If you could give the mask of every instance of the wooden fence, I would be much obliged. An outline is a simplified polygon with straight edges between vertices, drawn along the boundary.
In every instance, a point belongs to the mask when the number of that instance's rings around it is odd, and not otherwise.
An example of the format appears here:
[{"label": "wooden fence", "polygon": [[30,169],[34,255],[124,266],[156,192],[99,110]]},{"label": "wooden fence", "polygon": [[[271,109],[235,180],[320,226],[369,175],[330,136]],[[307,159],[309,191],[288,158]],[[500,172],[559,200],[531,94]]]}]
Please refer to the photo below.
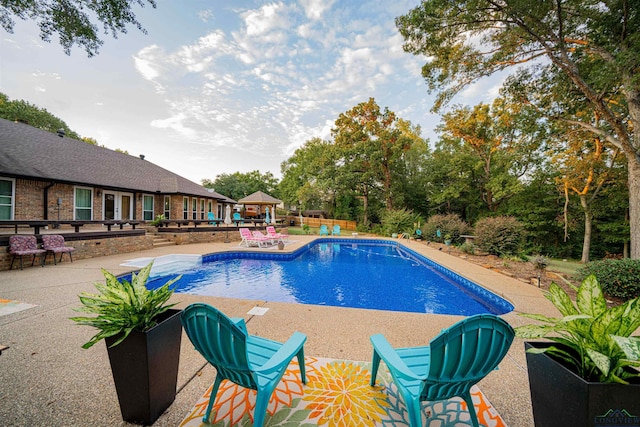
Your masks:
[{"label": "wooden fence", "polygon": [[[357,221],[343,220],[333,219],[313,218],[303,217],[302,219],[304,224],[308,225],[313,228],[319,228],[322,224],[326,225],[331,229],[335,225],[339,225],[341,229],[347,230],[351,230],[355,231],[357,226]],[[294,226],[300,226],[300,216],[288,216],[286,222],[282,225],[290,225],[292,220],[294,222]]]}]

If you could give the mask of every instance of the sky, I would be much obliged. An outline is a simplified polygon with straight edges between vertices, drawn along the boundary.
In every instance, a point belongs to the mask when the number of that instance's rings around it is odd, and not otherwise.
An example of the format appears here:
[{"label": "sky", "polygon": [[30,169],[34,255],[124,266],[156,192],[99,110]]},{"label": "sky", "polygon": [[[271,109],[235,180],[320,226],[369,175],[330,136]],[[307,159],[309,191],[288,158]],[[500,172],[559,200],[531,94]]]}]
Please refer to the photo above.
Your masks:
[{"label": "sky", "polygon": [[[440,116],[431,112],[435,96],[429,93],[420,71],[427,58],[405,53],[394,19],[419,4],[417,0],[392,2],[336,0],[260,1],[236,0],[158,0],[156,7],[133,8],[147,35],[132,27],[116,39],[104,34],[99,54],[91,58],[77,45],[68,57],[54,36],[49,44],[41,40],[36,23],[17,19],[13,35],[0,28],[0,91],[13,100],[25,100],[64,120],[72,130],[109,148],[125,150],[198,183],[221,174],[244,173],[256,170],[280,177],[280,164],[312,137],[328,139],[337,116],[369,98],[422,128],[422,136],[433,141]],[[493,79],[472,84],[454,99],[453,104],[473,105],[496,97],[501,82]]]}]

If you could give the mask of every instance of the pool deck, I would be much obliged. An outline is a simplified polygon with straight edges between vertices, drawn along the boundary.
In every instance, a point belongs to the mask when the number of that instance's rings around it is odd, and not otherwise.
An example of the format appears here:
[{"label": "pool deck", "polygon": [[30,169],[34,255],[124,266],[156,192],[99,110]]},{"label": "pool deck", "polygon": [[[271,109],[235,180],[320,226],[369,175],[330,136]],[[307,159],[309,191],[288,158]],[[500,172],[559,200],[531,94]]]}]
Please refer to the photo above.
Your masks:
[{"label": "pool deck", "polygon": [[[35,308],[0,317],[0,345],[10,346],[0,354],[0,419],[5,426],[75,426],[86,425],[107,426],[130,425],[121,419],[105,345],[100,343],[87,350],[80,348],[94,333],[91,328],[76,325],[67,318],[78,314],[72,309],[79,306],[78,293],[96,291],[92,283],[103,280],[101,267],[115,274],[130,272],[132,267],[119,266],[127,260],[171,254],[201,254],[242,249],[235,243],[212,243],[162,247],[140,252],[61,263],[56,266],[51,265],[0,272],[0,298],[36,304]],[[172,297],[182,307],[199,300],[214,305],[230,316],[246,318],[249,333],[284,342],[295,330],[307,334],[305,354],[311,356],[362,361],[370,361],[372,350],[368,336],[382,332],[395,347],[424,345],[440,331],[462,318],[457,316],[419,314],[208,297],[179,294]],[[402,244],[498,294],[512,303],[516,310],[503,316],[513,327],[527,323],[527,319],[518,316],[517,312],[537,312],[555,316],[555,310],[536,287],[471,263],[421,242],[402,240]],[[533,427],[523,342],[517,337],[500,367],[479,383],[481,389],[510,427]],[[176,400],[153,426],[177,426],[213,381],[215,372],[193,348],[183,332]],[[318,236],[291,236],[292,243],[286,246],[285,251],[295,250]],[[251,316],[246,313],[255,306],[270,308],[264,316]],[[402,281],[402,277],[388,277],[389,286]]]}]

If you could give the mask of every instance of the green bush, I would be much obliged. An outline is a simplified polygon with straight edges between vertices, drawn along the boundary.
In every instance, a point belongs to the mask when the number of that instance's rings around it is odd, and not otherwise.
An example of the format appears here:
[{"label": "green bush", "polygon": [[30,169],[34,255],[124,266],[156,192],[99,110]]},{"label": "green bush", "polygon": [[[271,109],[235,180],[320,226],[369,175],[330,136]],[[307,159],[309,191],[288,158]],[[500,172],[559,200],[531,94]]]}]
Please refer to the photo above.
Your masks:
[{"label": "green bush", "polygon": [[[468,224],[455,214],[442,215],[438,214],[430,217],[422,229],[424,238],[431,241],[439,242],[443,242],[446,235],[450,235],[453,244],[461,244],[465,239],[460,237],[462,235],[469,234],[470,228]],[[438,230],[440,231],[440,235],[438,237]]]},{"label": "green bush", "polygon": [[475,254],[475,245],[472,243],[468,243],[466,242],[459,246],[459,249],[464,253],[472,255]]},{"label": "green bush", "polygon": [[381,221],[382,223],[382,235],[390,236],[395,233],[400,234],[405,233],[409,233],[409,235],[413,235],[416,225],[420,219],[419,215],[415,214],[413,211],[405,209],[398,209],[394,210],[388,210],[384,211]]},{"label": "green bush", "polygon": [[596,276],[603,289],[604,293],[610,296],[620,298],[626,301],[634,298],[640,296],[640,260],[624,259],[609,259],[605,260],[591,262],[582,267],[577,270],[576,274],[577,280],[582,280],[592,274]]},{"label": "green bush", "polygon": [[505,216],[499,217],[484,218],[478,221],[475,226],[476,246],[480,249],[491,254],[501,256],[508,256],[517,254],[524,241],[525,230],[524,225],[514,218]]}]

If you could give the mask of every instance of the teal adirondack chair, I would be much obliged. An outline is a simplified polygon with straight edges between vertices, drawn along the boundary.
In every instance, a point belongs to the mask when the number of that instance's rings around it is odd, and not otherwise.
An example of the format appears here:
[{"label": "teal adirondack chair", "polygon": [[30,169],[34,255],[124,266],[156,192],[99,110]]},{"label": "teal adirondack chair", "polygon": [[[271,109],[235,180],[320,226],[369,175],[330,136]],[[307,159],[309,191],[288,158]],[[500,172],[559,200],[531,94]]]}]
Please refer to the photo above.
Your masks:
[{"label": "teal adirondack chair", "polygon": [[322,236],[324,235],[327,236],[329,235],[329,233],[327,225],[322,224],[320,227],[319,235]]},{"label": "teal adirondack chair", "polygon": [[303,346],[306,340],[306,335],[296,331],[284,344],[248,334],[244,320],[240,318],[230,318],[212,306],[202,303],[195,303],[188,306],[181,314],[181,320],[186,333],[198,352],[216,369],[217,373],[203,421],[208,423],[214,401],[221,382],[226,379],[243,387],[257,390],[256,404],[253,412],[254,426],[262,427],[270,398],[292,359],[297,356],[300,368],[302,382],[306,384]]},{"label": "teal adirondack chair", "polygon": [[213,212],[208,212],[207,217],[208,220],[210,225],[214,225],[215,227],[216,223],[215,220],[215,216]]},{"label": "teal adirondack chair", "polygon": [[233,215],[233,220],[236,224],[236,226],[240,225],[244,225],[244,220],[238,212],[235,212]]},{"label": "teal adirondack chair", "polygon": [[494,315],[482,314],[467,318],[444,330],[430,342],[430,346],[394,349],[381,334],[373,335],[370,339],[374,347],[371,386],[374,386],[381,359],[385,362],[405,402],[409,415],[410,427],[422,427],[421,402],[443,400],[458,396],[466,402],[473,425],[479,427],[478,421],[470,392],[471,387],[495,369],[509,349],[514,337],[514,330],[506,321]]},{"label": "teal adirondack chair", "polygon": [[336,224],[336,226],[335,224],[332,231],[332,235],[336,236],[340,236],[340,232],[341,232],[340,226]]}]

